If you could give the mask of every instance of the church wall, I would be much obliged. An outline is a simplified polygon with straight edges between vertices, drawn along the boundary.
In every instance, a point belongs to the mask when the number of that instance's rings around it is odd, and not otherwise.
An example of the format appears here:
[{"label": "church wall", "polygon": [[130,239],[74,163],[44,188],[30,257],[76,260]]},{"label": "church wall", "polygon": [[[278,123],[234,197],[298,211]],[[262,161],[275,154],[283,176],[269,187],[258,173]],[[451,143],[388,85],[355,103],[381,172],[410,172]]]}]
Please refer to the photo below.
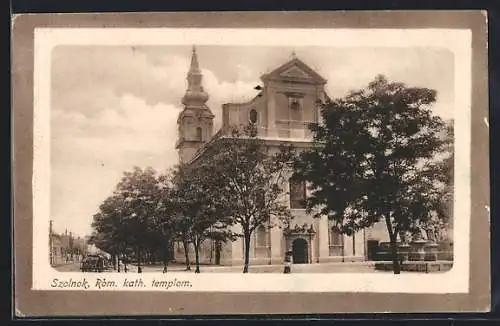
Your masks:
[{"label": "church wall", "polygon": [[314,93],[308,94],[304,94],[300,98],[301,106],[300,110],[294,111],[289,107],[289,97],[286,93],[288,89],[284,88],[270,94],[270,96],[274,97],[274,101],[276,106],[275,121],[294,121],[311,122],[315,121],[315,103],[317,98]]},{"label": "church wall", "polygon": [[249,122],[249,113],[251,109],[255,109],[258,114],[258,125],[262,126],[265,118],[264,105],[264,101],[258,98],[246,103],[227,103],[223,105],[223,122],[224,126],[232,126],[247,125]]},{"label": "church wall", "polygon": [[199,123],[199,125],[202,129],[202,139],[200,139],[204,142],[208,141],[212,137],[213,131],[213,123],[211,120],[207,119],[202,119]]},{"label": "church wall", "polygon": [[[200,259],[200,264],[216,264],[215,243],[211,239],[207,239],[201,244],[199,257]],[[221,265],[230,265],[232,258],[232,245],[231,241],[225,242],[227,243],[222,243],[221,247],[220,256],[220,261]],[[177,263],[185,263],[185,254],[183,244],[180,242],[176,242],[174,245],[174,258]],[[195,263],[195,254],[194,247],[191,243],[189,246],[189,258],[190,262],[194,267]]]},{"label": "church wall", "polygon": [[190,140],[194,140],[195,138],[195,122],[194,117],[185,117],[182,122],[182,125],[181,132],[184,138],[185,139]]},{"label": "church wall", "polygon": [[197,128],[200,127],[202,130],[202,140],[206,141],[212,137],[213,129],[213,122],[210,118],[202,117],[198,118],[190,115],[191,116],[184,116],[180,122],[178,130],[181,136],[186,140],[198,140]]},{"label": "church wall", "polygon": [[364,231],[362,230],[357,232],[353,235],[344,235],[344,261],[359,261],[365,259],[365,242],[364,237],[365,239]]},{"label": "church wall", "polygon": [[[316,102],[320,88],[313,85],[271,82],[266,85],[267,110],[268,124],[271,128],[276,128],[267,136],[276,136],[282,138],[305,138],[310,137],[310,133],[307,127],[307,122],[312,122],[317,121]],[[300,109],[294,110],[290,108],[290,96],[295,93],[299,94],[300,102]]]},{"label": "church wall", "polygon": [[251,105],[243,105],[236,108],[235,107],[235,111],[237,114],[237,124],[241,124],[246,125],[249,123],[249,112]]},{"label": "church wall", "polygon": [[313,95],[309,96],[305,96],[303,100],[303,104],[304,108],[303,113],[303,121],[309,122],[313,122],[315,121],[315,117],[316,103],[317,97]]},{"label": "church wall", "polygon": [[367,256],[366,255],[366,239],[365,230],[361,230],[355,234],[356,239],[355,244],[356,260],[366,260]]},{"label": "church wall", "polygon": [[[305,223],[308,227],[312,224],[316,233],[309,245],[311,248],[311,263],[324,262],[357,261],[365,259],[366,235],[362,230],[355,235],[353,244],[353,238],[348,236],[344,236],[344,258],[340,255],[331,256],[329,245],[328,223],[326,217],[318,218],[313,218],[312,214],[307,214],[304,209],[292,209],[291,212],[294,217],[290,222],[290,227],[294,229],[295,225],[302,227]],[[252,234],[250,246],[250,264],[256,265],[276,264],[282,263],[287,246],[283,233],[283,229],[276,227],[270,231],[269,238],[272,247],[260,247],[256,246],[256,233]],[[244,250],[243,241],[240,237],[235,242],[231,243],[224,247],[225,251],[221,254],[221,264],[226,265],[241,265],[244,261]],[[215,263],[214,253],[210,261],[210,247],[204,246],[202,250],[201,263]],[[383,224],[372,229],[368,236],[376,236],[382,238],[386,235]],[[289,194],[284,194],[282,198],[282,203],[289,206]],[[289,191],[287,181],[283,185],[285,193]],[[178,261],[184,261],[183,254],[181,254]],[[277,149],[270,146],[270,152],[272,153]],[[191,253],[192,259],[194,262],[194,253]]]},{"label": "church wall", "polygon": [[290,227],[292,228],[296,225],[301,226],[304,224],[311,225],[313,222],[313,216],[306,213],[304,209],[291,209],[291,213],[293,214],[293,218],[290,222]]},{"label": "church wall", "polygon": [[[251,236],[249,256],[249,261],[251,265],[259,265],[280,264],[283,262],[285,250],[283,240],[284,238],[282,228],[276,226],[266,231],[267,242],[265,246],[258,246],[257,241],[257,231],[254,231]],[[232,244],[232,259],[226,263],[229,265],[244,265],[244,243],[243,238],[237,238]],[[240,232],[241,226],[235,224],[233,231]]]},{"label": "church wall", "polygon": [[230,111],[231,105],[227,103],[222,105],[222,128],[224,128],[230,125]]},{"label": "church wall", "polygon": [[179,149],[179,153],[180,161],[183,162],[187,162],[193,157],[195,152],[196,152],[197,148],[196,146],[191,146],[189,147],[185,145],[181,148]]},{"label": "church wall", "polygon": [[276,92],[270,96],[273,96],[276,104],[275,115],[276,122],[277,121],[288,121],[289,119],[289,114],[288,99],[284,93],[280,93]]},{"label": "church wall", "polygon": [[280,264],[279,263],[283,262],[284,254],[285,251],[284,244],[283,229],[277,226],[275,226],[270,230],[271,248],[271,262]]}]

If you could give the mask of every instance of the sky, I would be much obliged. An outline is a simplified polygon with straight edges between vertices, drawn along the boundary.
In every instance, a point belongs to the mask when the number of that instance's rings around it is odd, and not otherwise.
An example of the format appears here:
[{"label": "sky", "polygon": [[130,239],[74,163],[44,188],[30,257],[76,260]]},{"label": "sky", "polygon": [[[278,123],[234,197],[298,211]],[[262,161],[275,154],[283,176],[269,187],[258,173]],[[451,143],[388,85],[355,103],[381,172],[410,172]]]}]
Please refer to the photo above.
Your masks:
[{"label": "sky", "polygon": [[[161,172],[177,163],[177,153],[174,147],[177,136],[176,118],[182,108],[181,99],[187,87],[186,74],[189,68],[192,46],[79,46],[59,45],[52,50],[51,75],[51,216],[56,232],[70,231],[81,236],[91,233],[92,216],[97,212],[99,204],[111,194],[125,171],[131,170],[135,166],[152,167]],[[425,87],[437,90],[437,100],[433,108],[434,112],[446,119],[453,118],[454,96],[453,54],[447,50],[434,48],[403,48],[283,47],[197,46],[198,59],[203,73],[203,84],[210,97],[207,103],[215,115],[214,133],[221,124],[221,107],[223,103],[248,101],[256,95],[255,86],[260,84],[260,76],[288,61],[293,53],[327,80],[326,90],[330,97],[342,97],[352,90],[363,88],[378,74],[384,74],[391,81],[403,82],[410,86]]]}]

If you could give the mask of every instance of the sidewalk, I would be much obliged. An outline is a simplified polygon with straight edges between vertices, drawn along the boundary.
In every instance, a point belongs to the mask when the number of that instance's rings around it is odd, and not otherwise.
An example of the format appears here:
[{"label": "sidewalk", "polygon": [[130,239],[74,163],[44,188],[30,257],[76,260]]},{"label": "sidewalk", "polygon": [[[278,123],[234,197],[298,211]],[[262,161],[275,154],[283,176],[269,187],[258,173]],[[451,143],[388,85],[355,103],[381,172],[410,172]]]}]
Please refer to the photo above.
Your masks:
[{"label": "sidewalk", "polygon": [[[377,272],[374,268],[374,262],[368,261],[361,262],[335,262],[325,263],[303,264],[296,264],[292,266],[292,273],[354,273],[359,272],[364,273]],[[243,265],[232,266],[200,265],[200,272],[219,273],[242,273],[243,269]],[[276,264],[272,265],[249,265],[249,273],[283,273],[284,266],[281,264]],[[195,267],[193,263],[190,271],[185,271],[185,265],[173,264],[175,265],[169,265],[167,272],[181,272],[194,273]],[[143,274],[152,272],[157,273],[163,273],[163,265],[147,265],[142,267]],[[137,272],[137,266],[133,265],[128,265],[131,267],[128,272]]]}]

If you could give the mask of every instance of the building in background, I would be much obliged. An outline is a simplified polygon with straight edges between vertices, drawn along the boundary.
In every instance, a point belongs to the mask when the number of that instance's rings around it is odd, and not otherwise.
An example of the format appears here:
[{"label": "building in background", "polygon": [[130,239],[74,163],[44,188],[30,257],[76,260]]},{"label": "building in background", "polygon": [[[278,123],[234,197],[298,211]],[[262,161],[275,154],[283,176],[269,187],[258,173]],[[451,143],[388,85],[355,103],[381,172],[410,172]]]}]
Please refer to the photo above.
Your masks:
[{"label": "building in background", "polygon": [[79,263],[83,257],[88,253],[88,242],[86,238],[78,236],[75,237],[72,233],[65,230],[65,234],[59,234],[53,231],[53,222],[50,220],[49,231],[49,257],[51,266],[55,266],[70,263]]}]

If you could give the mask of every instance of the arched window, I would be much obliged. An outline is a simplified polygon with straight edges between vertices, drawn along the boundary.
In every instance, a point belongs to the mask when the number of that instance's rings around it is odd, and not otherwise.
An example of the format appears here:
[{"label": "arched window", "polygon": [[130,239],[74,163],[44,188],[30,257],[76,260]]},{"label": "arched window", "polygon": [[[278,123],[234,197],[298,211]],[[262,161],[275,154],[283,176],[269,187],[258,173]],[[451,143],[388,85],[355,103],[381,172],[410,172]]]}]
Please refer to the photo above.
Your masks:
[{"label": "arched window", "polygon": [[256,110],[255,109],[251,109],[249,113],[249,121],[253,124],[257,123],[258,119],[258,114]]},{"label": "arched window", "polygon": [[198,141],[202,141],[202,129],[201,127],[197,127],[196,130],[196,138]]},{"label": "arched window", "polygon": [[297,180],[297,179],[293,177],[289,179],[290,195],[290,208],[295,209],[305,209],[306,201],[306,186],[304,181]]},{"label": "arched window", "polygon": [[267,247],[267,231],[265,226],[261,225],[256,229],[256,246],[259,247]]}]

